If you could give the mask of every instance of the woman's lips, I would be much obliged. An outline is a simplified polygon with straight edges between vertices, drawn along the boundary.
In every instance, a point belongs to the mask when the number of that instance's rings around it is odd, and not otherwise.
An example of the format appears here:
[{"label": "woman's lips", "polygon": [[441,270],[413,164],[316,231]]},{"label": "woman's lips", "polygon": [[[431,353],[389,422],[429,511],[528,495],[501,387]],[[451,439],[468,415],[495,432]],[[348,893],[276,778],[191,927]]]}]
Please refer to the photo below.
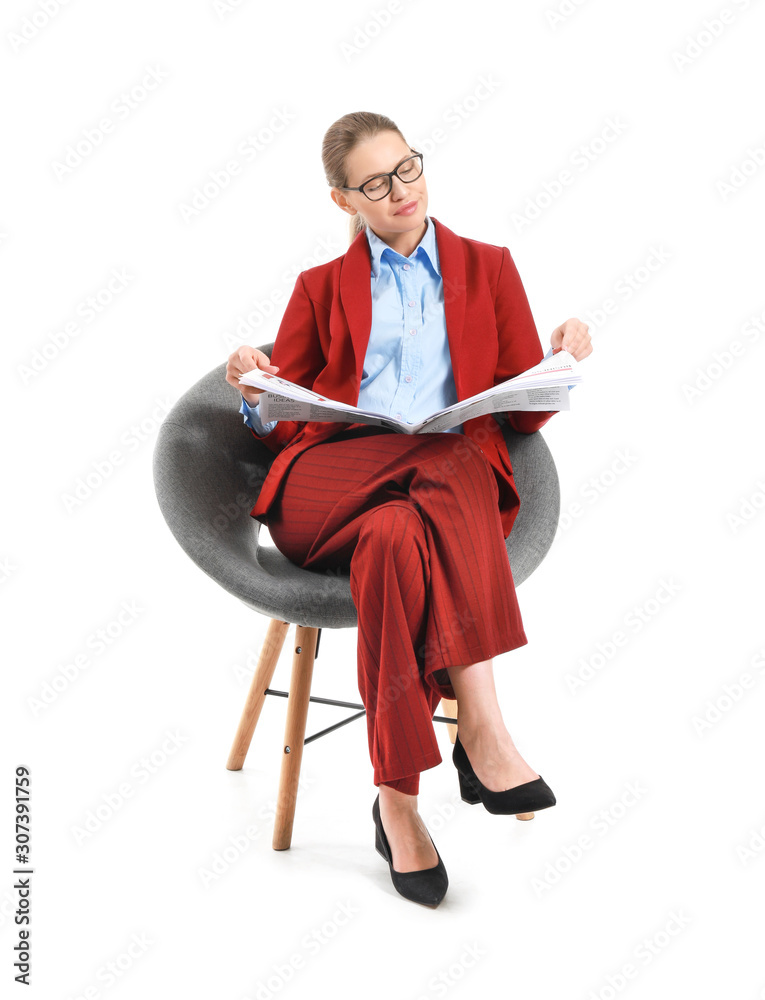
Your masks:
[{"label": "woman's lips", "polygon": [[393,214],[397,215],[408,215],[412,214],[417,207],[418,202],[414,201],[406,204],[397,212]]}]

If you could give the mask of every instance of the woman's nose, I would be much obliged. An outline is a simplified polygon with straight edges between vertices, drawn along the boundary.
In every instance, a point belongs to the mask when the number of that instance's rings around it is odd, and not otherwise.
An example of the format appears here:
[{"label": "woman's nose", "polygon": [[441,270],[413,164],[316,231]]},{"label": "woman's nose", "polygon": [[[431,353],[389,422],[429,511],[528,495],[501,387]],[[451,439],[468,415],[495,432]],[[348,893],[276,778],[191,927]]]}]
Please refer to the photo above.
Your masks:
[{"label": "woman's nose", "polygon": [[391,178],[392,186],[391,196],[396,199],[400,199],[407,195],[407,186],[398,176],[394,176]]}]

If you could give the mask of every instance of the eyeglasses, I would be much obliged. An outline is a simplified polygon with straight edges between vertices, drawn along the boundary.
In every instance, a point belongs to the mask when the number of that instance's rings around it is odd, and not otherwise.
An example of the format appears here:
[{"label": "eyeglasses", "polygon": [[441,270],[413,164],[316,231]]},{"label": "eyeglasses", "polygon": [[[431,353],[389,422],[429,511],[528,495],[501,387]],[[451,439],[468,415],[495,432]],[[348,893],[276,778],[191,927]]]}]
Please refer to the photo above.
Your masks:
[{"label": "eyeglasses", "polygon": [[361,191],[369,200],[376,201],[385,198],[392,189],[392,179],[395,175],[404,183],[410,183],[420,177],[423,171],[423,154],[418,152],[413,156],[408,158],[398,165],[393,171],[376,175],[366,181],[359,187],[342,187],[341,190]]}]

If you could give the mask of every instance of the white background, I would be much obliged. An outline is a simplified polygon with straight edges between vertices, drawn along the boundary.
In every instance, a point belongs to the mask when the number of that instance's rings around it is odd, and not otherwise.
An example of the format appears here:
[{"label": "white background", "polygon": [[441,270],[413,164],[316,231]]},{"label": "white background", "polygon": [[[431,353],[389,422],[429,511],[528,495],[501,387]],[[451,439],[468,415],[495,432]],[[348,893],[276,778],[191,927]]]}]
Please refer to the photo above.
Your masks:
[{"label": "white background", "polygon": [[[13,984],[13,768],[23,763],[32,771],[32,997],[185,998],[342,997],[764,997],[765,975],[760,956],[765,811],[761,794],[763,680],[762,569],[765,493],[760,376],[765,324],[762,229],[765,188],[761,3],[574,2],[555,4],[439,1],[286,5],[74,0],[62,6],[12,1],[2,7],[2,210],[4,510],[0,543],[4,660],[3,734],[13,733],[4,753],[0,891],[3,989]],[[333,120],[354,109],[387,113],[425,156],[430,212],[456,233],[511,249],[546,349],[553,328],[573,315],[590,323],[594,349],[570,405],[543,430],[560,472],[563,520],[550,554],[518,592],[529,644],[494,660],[505,721],[528,762],[554,787],[559,804],[526,824],[460,803],[446,728],[437,726],[444,764],[422,774],[420,808],[450,873],[449,895],[435,912],[400,898],[373,846],[373,782],[363,721],[307,746],[291,850],[270,848],[286,703],[268,698],[244,771],[228,772],[225,763],[267,621],[219,588],[187,558],[165,525],[154,495],[151,464],[159,418],[189,387],[240,344],[273,341],[283,307],[259,320],[274,295],[289,295],[297,272],[347,250],[347,219],[330,200],[320,160],[321,137]],[[355,629],[324,631],[313,693],[356,701]],[[124,601],[137,607],[129,626],[44,708],[34,708],[46,686],[116,617]],[[183,205],[234,157],[243,169],[203,210],[184,220]],[[236,147],[280,111],[292,119],[252,161]],[[77,312],[83,302],[107,286],[114,268],[131,278],[90,323]],[[120,464],[79,503],[65,498],[116,449]],[[55,167],[107,115],[114,127],[70,169]],[[161,79],[123,119],[112,108],[153,69]],[[91,833],[77,837],[88,816],[127,783],[128,797]],[[309,733],[338,720],[338,710],[311,706]],[[199,873],[225,851],[232,862],[206,886]],[[288,686],[288,640],[273,685]],[[566,169],[572,180],[553,197],[544,191]],[[248,312],[254,316],[248,337],[234,333]],[[79,318],[79,333],[67,341],[60,331]],[[151,775],[138,762],[155,754]]]}]

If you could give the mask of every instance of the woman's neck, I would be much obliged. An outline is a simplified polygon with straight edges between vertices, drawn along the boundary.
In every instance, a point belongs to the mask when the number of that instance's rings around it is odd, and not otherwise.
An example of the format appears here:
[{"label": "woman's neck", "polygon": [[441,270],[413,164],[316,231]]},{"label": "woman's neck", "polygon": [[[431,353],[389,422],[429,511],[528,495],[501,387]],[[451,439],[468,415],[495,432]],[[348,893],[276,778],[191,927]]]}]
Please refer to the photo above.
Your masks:
[{"label": "woman's neck", "polygon": [[414,231],[401,233],[402,232],[395,232],[377,231],[370,226],[371,231],[380,239],[402,256],[409,257],[415,250],[424,237],[429,223],[427,219],[422,226]]}]

